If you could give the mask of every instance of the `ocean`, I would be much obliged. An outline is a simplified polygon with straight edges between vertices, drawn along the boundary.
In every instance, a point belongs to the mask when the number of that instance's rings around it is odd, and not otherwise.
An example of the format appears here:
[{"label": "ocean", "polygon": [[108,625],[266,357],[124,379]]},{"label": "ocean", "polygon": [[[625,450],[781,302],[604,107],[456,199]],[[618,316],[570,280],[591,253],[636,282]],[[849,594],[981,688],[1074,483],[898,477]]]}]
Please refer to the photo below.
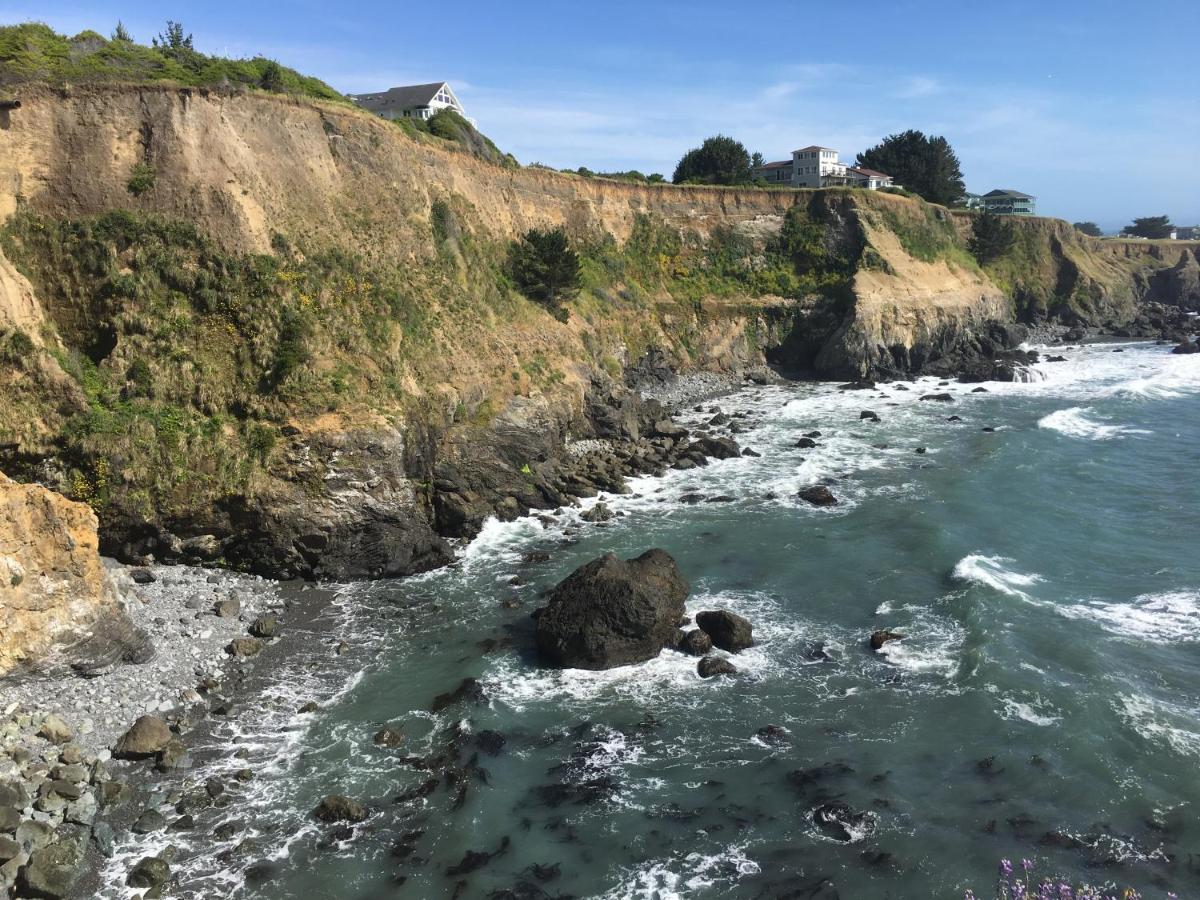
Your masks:
[{"label": "ocean", "polygon": [[[618,515],[606,524],[583,523],[582,508],[488,525],[452,567],[407,580],[334,587],[334,601],[310,621],[289,623],[311,633],[310,649],[255,677],[262,698],[206,725],[197,767],[160,790],[163,804],[217,776],[227,785],[227,805],[197,809],[195,829],[124,839],[109,866],[109,896],[126,896],[123,875],[137,858],[174,844],[179,896],[267,898],[835,898],[955,898],[992,895],[1000,859],[1030,860],[1034,876],[1141,890],[1145,897],[1200,897],[1200,553],[1200,359],[1146,343],[1104,343],[1058,350],[1067,360],[1037,364],[1027,382],[968,385],[928,379],[858,391],[820,382],[762,386],[703,403],[679,419],[696,428],[721,410],[745,428],[736,440],[762,454],[630,481],[631,494],[600,498]],[[542,669],[532,651],[532,618],[540,593],[600,553],[634,556],[653,546],[669,551],[692,586],[687,610],[730,609],[754,623],[756,646],[730,657],[738,676],[701,680],[694,658],[669,650],[648,663],[600,672]],[[330,792],[365,803],[368,820],[342,829],[314,821],[310,811]],[[827,484],[840,503],[817,509],[795,496],[809,485]],[[372,737],[389,722],[405,734],[400,748],[378,747]],[[905,635],[873,652],[867,640],[879,628]],[[794,446],[815,430],[816,448]],[[951,402],[920,399],[947,391]]]}]

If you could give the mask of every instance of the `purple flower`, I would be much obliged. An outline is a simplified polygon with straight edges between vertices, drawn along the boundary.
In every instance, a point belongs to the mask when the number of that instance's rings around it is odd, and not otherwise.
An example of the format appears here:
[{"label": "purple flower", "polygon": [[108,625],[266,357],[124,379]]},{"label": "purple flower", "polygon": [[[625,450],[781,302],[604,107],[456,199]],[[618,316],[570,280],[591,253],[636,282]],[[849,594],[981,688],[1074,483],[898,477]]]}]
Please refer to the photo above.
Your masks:
[{"label": "purple flower", "polygon": [[1010,860],[1006,859],[1002,859],[1000,862],[1000,875],[1006,878],[1010,878],[1013,873],[1013,866]]}]

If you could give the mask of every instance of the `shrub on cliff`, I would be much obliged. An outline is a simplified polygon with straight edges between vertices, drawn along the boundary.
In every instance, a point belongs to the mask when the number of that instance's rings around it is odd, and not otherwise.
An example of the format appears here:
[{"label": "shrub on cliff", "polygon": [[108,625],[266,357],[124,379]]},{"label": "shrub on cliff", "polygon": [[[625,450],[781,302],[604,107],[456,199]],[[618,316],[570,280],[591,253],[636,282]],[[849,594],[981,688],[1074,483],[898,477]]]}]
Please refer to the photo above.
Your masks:
[{"label": "shrub on cliff", "polygon": [[982,265],[1004,256],[1013,246],[1015,239],[1013,224],[1001,216],[985,211],[977,216],[973,222],[972,235],[968,243],[968,248],[977,261]]},{"label": "shrub on cliff", "polygon": [[581,283],[581,269],[579,256],[572,247],[565,230],[561,227],[547,229],[531,229],[510,245],[508,260],[509,274],[521,293],[544,306],[558,319],[565,322],[568,314],[561,304],[578,291]]},{"label": "shrub on cliff", "polygon": [[744,145],[732,138],[722,135],[716,135],[705,140],[700,147],[688,151],[680,160],[673,175],[673,183],[689,183],[732,185],[749,183],[751,179],[751,158]]},{"label": "shrub on cliff", "polygon": [[1099,237],[1103,236],[1103,232],[1097,224],[1089,221],[1077,222],[1073,223],[1074,228],[1084,234],[1093,237]]},{"label": "shrub on cliff", "polygon": [[421,123],[428,132],[436,137],[452,142],[473,155],[494,163],[510,167],[517,167],[517,161],[509,154],[505,154],[488,138],[476,129],[472,123],[452,109],[445,108],[438,111],[423,123],[419,120],[397,120],[403,127],[413,123]]}]

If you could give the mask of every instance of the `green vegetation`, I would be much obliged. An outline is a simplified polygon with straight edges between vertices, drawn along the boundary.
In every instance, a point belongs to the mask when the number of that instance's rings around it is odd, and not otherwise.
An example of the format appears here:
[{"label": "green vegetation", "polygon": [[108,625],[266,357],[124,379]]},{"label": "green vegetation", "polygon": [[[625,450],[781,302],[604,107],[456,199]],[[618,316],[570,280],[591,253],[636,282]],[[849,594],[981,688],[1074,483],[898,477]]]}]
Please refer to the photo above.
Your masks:
[{"label": "green vegetation", "polygon": [[166,31],[148,47],[134,42],[120,22],[111,40],[91,30],[71,37],[60,35],[42,23],[29,23],[0,27],[0,86],[32,81],[65,82],[114,81],[119,82],[168,82],[191,86],[241,86],[328,100],[344,100],[338,92],[316,78],[306,76],[263,57],[236,60],[203,54],[194,48],[191,34],[185,34],[180,23],[168,22]]},{"label": "green vegetation", "polygon": [[623,172],[595,172],[585,167],[579,167],[579,169],[562,171],[590,178],[599,178],[643,184],[659,184],[666,183],[664,176],[658,172],[647,175],[638,170],[630,170]]},{"label": "green vegetation", "polygon": [[1170,222],[1169,216],[1164,215],[1151,217],[1135,218],[1132,224],[1125,226],[1122,230],[1122,234],[1150,239],[1164,239],[1169,237],[1173,227]]},{"label": "green vegetation", "polygon": [[397,126],[413,137],[423,134],[428,134],[447,142],[456,148],[493,163],[509,168],[518,168],[520,163],[510,154],[504,153],[486,136],[481,133],[468,121],[454,110],[445,108],[436,112],[427,120],[416,118],[402,118],[393,120]]},{"label": "green vegetation", "polygon": [[673,182],[677,184],[706,184],[733,185],[750,183],[751,177],[751,158],[744,145],[732,138],[722,135],[716,135],[705,140],[700,147],[688,151],[680,160],[673,175]]},{"label": "green vegetation", "polygon": [[135,196],[140,196],[153,188],[156,180],[156,172],[153,167],[145,163],[138,163],[132,168],[126,187],[129,192]]},{"label": "green vegetation", "polygon": [[567,312],[562,305],[563,301],[577,293],[581,283],[580,260],[563,227],[547,229],[530,229],[518,240],[513,241],[509,250],[508,264],[510,276],[517,287],[524,295],[546,307],[557,318],[566,322]]},{"label": "green vegetation", "polygon": [[1103,233],[1099,226],[1094,222],[1087,221],[1083,222],[1076,222],[1072,224],[1074,228],[1084,234],[1093,237],[1102,237]]},{"label": "green vegetation", "polygon": [[[398,268],[380,269],[342,251],[258,255],[226,253],[187,224],[121,211],[81,220],[60,221],[22,210],[0,230],[3,252],[32,280],[57,334],[51,353],[77,386],[83,406],[55,397],[52,380],[40,408],[29,409],[21,393],[22,419],[0,424],[0,441],[29,438],[27,422],[42,419],[54,430],[55,454],[66,463],[73,494],[109,512],[184,515],[242,487],[255,469],[268,464],[280,424],[292,415],[313,416],[370,398],[378,407],[400,409],[410,402],[403,389],[412,372],[435,364],[434,313],[415,293],[413,280]],[[27,335],[17,332],[0,338],[0,356],[35,372],[38,352]],[[449,278],[436,274],[427,291],[448,293]],[[34,390],[29,379],[12,389]]]},{"label": "green vegetation", "polygon": [[838,246],[827,242],[827,215],[824,204],[816,197],[810,204],[791,207],[778,236],[763,246],[738,228],[720,228],[705,236],[681,231],[657,218],[641,215],[636,219],[630,238],[621,246],[609,237],[589,244],[583,256],[583,283],[586,292],[608,304],[621,302],[655,308],[654,298],[700,313],[706,300],[777,296],[796,298],[818,296],[843,298],[863,248],[854,244]]},{"label": "green vegetation", "polygon": [[959,161],[945,137],[928,137],[919,131],[909,130],[899,134],[889,135],[878,145],[858,154],[857,165],[886,173],[906,189],[913,191],[928,201],[950,206],[961,197],[965,190]]},{"label": "green vegetation", "polygon": [[1014,225],[1004,217],[985,211],[975,217],[972,227],[972,235],[967,245],[971,253],[980,264],[984,265],[1006,255],[1013,247],[1015,240]]}]

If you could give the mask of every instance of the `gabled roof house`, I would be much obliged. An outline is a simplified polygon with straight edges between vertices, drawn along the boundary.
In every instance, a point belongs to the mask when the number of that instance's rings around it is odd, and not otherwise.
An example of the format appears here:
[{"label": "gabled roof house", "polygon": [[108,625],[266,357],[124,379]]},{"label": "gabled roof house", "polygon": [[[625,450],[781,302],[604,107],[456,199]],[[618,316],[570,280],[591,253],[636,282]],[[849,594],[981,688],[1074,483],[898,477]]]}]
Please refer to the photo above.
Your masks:
[{"label": "gabled roof house", "polygon": [[388,119],[414,118],[427,119],[439,110],[449,108],[466,118],[466,112],[446,81],[424,84],[394,87],[384,92],[352,95],[347,95],[360,107]]}]

